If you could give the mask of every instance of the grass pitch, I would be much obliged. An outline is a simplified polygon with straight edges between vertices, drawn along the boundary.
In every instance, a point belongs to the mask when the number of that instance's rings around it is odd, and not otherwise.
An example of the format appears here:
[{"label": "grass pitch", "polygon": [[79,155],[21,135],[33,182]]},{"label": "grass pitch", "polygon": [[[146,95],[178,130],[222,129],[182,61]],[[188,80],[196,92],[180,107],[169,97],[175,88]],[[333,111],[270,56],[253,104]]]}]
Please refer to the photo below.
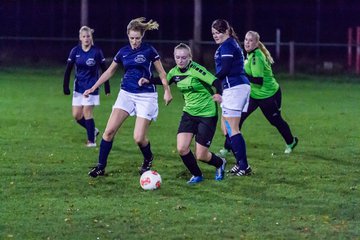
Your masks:
[{"label": "grass pitch", "polygon": [[[283,92],[283,114],[300,143],[291,155],[283,155],[284,143],[278,133],[257,110],[243,126],[249,160],[254,172],[250,177],[227,177],[221,182],[214,182],[214,168],[200,163],[206,180],[197,186],[187,186],[186,182],[190,176],[176,153],[176,132],[184,101],[176,88],[172,88],[174,99],[170,105],[165,107],[162,100],[162,90],[159,86],[159,99],[160,113],[157,121],[152,124],[149,135],[155,156],[154,167],[162,176],[163,182],[161,189],[154,191],[144,191],[140,188],[137,168],[142,162],[140,153],[132,139],[134,118],[128,119],[116,136],[107,169],[108,176],[92,179],[87,176],[88,169],[97,162],[98,148],[90,149],[85,147],[86,134],[84,129],[75,124],[71,116],[71,97],[62,95],[63,69],[28,69],[2,68],[0,72],[0,174],[1,178],[0,211],[0,239],[360,239],[359,179],[360,137],[360,83],[342,78],[300,76],[292,78],[278,76]],[[119,75],[111,80],[112,95],[106,98],[101,90],[101,106],[95,109],[96,126],[103,131],[119,89]],[[222,147],[223,139],[219,126],[211,150],[216,152]],[[228,157],[228,169],[234,162],[234,157]]]}]

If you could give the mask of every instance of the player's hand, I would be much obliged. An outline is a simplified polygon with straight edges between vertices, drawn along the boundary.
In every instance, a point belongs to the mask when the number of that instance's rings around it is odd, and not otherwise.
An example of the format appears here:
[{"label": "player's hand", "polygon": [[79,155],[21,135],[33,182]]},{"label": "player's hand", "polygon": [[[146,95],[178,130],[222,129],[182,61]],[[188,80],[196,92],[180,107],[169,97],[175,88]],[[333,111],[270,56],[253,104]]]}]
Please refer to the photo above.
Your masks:
[{"label": "player's hand", "polygon": [[70,95],[70,91],[69,87],[64,86],[63,89],[64,96],[65,95]]},{"label": "player's hand", "polygon": [[85,92],[83,94],[84,97],[88,97],[93,91],[91,87],[90,89],[85,90]]},{"label": "player's hand", "polygon": [[213,96],[213,100],[218,103],[220,104],[222,101],[222,96],[219,94],[214,94]]},{"label": "player's hand", "polygon": [[164,95],[165,106],[166,105],[167,105],[171,102],[173,98],[171,94],[170,90],[165,90]]},{"label": "player's hand", "polygon": [[150,83],[151,82],[147,79],[142,77],[142,78],[139,79],[138,84],[139,86],[143,86],[142,85]]}]

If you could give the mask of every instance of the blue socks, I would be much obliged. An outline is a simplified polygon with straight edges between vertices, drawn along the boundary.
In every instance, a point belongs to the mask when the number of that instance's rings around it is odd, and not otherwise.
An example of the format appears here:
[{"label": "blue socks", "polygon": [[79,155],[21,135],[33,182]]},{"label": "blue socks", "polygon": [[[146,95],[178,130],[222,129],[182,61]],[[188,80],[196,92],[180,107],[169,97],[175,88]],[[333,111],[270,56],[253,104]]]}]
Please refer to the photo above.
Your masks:
[{"label": "blue socks", "polygon": [[87,119],[89,120],[85,120],[84,119],[86,128],[87,132],[88,140],[89,141],[93,143],[95,142],[95,134],[94,136],[95,130],[95,124],[94,119]]},{"label": "blue socks", "polygon": [[102,169],[104,169],[106,167],[107,163],[107,159],[110,152],[112,148],[113,142],[113,141],[108,142],[103,139],[102,140],[100,144],[99,157],[98,167]]},{"label": "blue socks", "polygon": [[246,146],[245,141],[241,133],[240,133],[231,137],[231,146],[238,165],[241,170],[246,170],[248,166],[246,151]]},{"label": "blue socks", "polygon": [[80,120],[76,120],[78,124],[85,128],[86,128],[85,119],[83,116]]},{"label": "blue socks", "polygon": [[83,116],[80,120],[76,120],[78,124],[86,129],[87,133],[88,141],[92,142],[93,144],[95,141],[95,134],[94,136],[95,130],[95,124],[94,119],[90,119],[86,120]]},{"label": "blue socks", "polygon": [[228,134],[225,135],[224,147],[226,150],[231,151],[231,140]]}]

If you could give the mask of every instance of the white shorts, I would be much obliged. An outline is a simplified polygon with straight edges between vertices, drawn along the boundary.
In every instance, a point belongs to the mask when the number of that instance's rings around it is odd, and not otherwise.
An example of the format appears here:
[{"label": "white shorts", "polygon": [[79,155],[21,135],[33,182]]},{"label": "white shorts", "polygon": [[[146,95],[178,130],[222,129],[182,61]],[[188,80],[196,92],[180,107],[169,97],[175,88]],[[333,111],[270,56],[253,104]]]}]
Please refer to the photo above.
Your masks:
[{"label": "white shorts", "polygon": [[83,94],[74,91],[73,94],[72,102],[72,106],[95,106],[100,105],[100,99],[99,95],[89,95],[88,97],[84,97]]},{"label": "white shorts", "polygon": [[227,117],[241,117],[241,113],[243,112],[247,112],[248,107],[249,103],[250,91],[250,85],[246,84],[242,84],[229,88],[223,90],[221,107],[222,109],[222,116]]},{"label": "white shorts", "polygon": [[146,119],[155,121],[158,115],[158,96],[157,92],[149,93],[131,93],[121,89],[119,93],[116,101],[112,108],[118,108],[128,112],[131,117],[135,115]]}]

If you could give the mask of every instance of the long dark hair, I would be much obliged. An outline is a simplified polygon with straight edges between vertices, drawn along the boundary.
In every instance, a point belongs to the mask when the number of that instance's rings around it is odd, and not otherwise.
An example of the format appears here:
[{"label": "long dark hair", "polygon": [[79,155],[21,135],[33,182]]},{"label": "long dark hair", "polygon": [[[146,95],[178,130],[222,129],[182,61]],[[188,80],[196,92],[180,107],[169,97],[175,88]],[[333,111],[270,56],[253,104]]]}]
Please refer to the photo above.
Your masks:
[{"label": "long dark hair", "polygon": [[216,19],[218,20],[214,20],[212,24],[212,28],[213,28],[219,32],[222,33],[226,33],[227,29],[229,31],[229,35],[234,38],[239,43],[240,43],[239,39],[236,33],[233,28],[229,23],[229,22],[223,19]]}]

